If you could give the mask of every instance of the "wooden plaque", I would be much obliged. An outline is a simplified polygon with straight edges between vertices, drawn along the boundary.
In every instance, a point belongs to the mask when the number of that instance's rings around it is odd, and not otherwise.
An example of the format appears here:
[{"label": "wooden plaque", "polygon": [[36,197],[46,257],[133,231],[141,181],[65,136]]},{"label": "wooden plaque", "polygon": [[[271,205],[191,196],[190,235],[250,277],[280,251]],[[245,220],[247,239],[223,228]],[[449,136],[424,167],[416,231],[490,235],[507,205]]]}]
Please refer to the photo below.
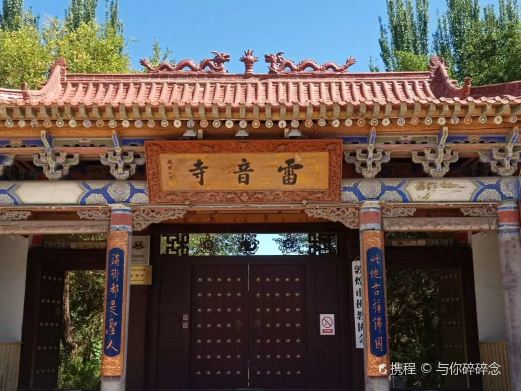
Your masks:
[{"label": "wooden plaque", "polygon": [[151,203],[171,204],[202,203],[289,202],[312,201],[340,201],[342,170],[342,140],[249,140],[246,141],[146,141],[147,175]]},{"label": "wooden plaque", "polygon": [[131,265],[130,284],[132,285],[152,285],[152,265]]}]

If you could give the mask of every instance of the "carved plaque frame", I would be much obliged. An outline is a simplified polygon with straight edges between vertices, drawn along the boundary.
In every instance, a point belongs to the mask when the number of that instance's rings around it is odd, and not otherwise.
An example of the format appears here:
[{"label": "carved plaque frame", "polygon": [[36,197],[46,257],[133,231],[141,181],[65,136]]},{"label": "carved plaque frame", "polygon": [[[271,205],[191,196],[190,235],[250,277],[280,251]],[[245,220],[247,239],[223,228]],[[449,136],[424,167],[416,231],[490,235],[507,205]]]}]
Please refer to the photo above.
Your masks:
[{"label": "carved plaque frame", "polygon": [[[322,201],[335,202],[341,200],[342,165],[343,155],[342,140],[331,139],[327,140],[272,140],[188,141],[145,141],[147,162],[147,178],[149,190],[150,203],[160,204],[219,203],[268,203],[272,202],[283,203],[310,201]],[[168,153],[241,153],[256,153],[271,152],[275,153],[292,152],[328,152],[329,156],[328,162],[329,170],[328,186],[327,190],[303,190],[285,191],[281,190],[241,191],[164,191],[161,187],[161,172],[160,155]]]}]

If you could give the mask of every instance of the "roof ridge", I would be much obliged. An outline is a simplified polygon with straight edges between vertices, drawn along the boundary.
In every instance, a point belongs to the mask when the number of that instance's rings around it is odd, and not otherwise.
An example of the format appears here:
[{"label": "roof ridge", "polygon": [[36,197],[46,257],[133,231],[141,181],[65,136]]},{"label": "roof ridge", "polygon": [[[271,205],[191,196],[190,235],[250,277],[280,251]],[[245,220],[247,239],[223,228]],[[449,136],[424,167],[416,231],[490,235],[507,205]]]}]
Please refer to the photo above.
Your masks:
[{"label": "roof ridge", "polygon": [[435,95],[452,98],[459,97],[457,98],[465,99],[469,97],[471,88],[471,80],[468,76],[464,80],[464,84],[461,88],[455,79],[451,79],[447,69],[446,64],[443,58],[439,56],[431,56],[429,65],[431,77],[431,88]]},{"label": "roof ridge", "polygon": [[61,86],[61,83],[67,81],[67,67],[66,60],[60,57],[56,59],[50,70],[50,74],[45,84],[40,89],[36,90],[30,90],[26,87],[22,86],[22,94],[25,100],[40,99],[45,97],[48,98],[54,96]]},{"label": "roof ridge", "polygon": [[450,78],[444,61],[439,57],[432,57],[429,71],[406,72],[322,73],[308,72],[269,74],[235,74],[200,72],[108,74],[68,74],[66,61],[58,58],[51,69],[46,83],[39,90],[30,90],[25,83],[20,90],[0,89],[0,104],[33,105],[89,105],[104,104],[119,105],[148,104],[217,106],[228,104],[234,107],[245,105],[270,105],[274,107],[283,105],[338,104],[392,104],[418,102],[444,102],[472,100],[497,99],[507,95],[513,97],[512,101],[521,102],[521,81],[488,86],[471,87],[469,78],[462,87]]}]

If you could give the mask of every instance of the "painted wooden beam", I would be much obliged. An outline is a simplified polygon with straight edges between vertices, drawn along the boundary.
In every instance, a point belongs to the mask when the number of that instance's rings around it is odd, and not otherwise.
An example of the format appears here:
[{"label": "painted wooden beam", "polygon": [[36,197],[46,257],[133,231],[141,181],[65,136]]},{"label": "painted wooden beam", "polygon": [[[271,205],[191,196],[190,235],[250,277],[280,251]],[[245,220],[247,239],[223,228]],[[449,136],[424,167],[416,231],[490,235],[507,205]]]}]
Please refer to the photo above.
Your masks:
[{"label": "painted wooden beam", "polygon": [[[344,204],[356,204],[366,201],[381,201],[387,203],[411,203],[429,205],[437,205],[441,203],[497,203],[505,201],[521,199],[521,177],[480,177],[478,178],[434,178],[392,179],[388,178],[376,179],[344,179],[342,185],[342,193],[340,202]],[[147,182],[143,181],[115,181],[0,181],[0,206],[28,205],[33,206],[50,205],[54,206],[67,205],[107,205],[117,203],[136,205],[149,205]],[[250,208],[245,203],[241,208]],[[258,208],[259,204],[251,207]]]},{"label": "painted wooden beam", "polygon": [[497,218],[493,217],[431,217],[427,218],[413,217],[400,217],[396,218],[383,218],[383,225],[384,231],[395,232],[442,232],[477,231],[488,231],[497,229]]},{"label": "painted wooden beam", "polygon": [[72,234],[70,233],[80,234],[99,233],[108,232],[109,225],[108,221],[63,220],[32,220],[28,221],[0,221],[0,234],[17,234],[21,235],[40,234]]}]

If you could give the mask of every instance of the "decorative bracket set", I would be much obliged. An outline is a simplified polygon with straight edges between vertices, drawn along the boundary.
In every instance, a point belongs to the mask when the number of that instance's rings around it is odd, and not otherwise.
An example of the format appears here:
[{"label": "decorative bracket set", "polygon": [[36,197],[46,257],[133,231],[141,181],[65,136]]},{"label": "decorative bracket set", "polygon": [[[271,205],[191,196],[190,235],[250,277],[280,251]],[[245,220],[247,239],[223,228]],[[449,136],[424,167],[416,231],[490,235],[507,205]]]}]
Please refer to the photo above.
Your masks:
[{"label": "decorative bracket set", "polygon": [[62,178],[64,176],[68,175],[70,167],[79,164],[79,154],[70,154],[66,152],[59,152],[55,151],[52,145],[52,139],[50,135],[47,135],[47,133],[44,129],[41,133],[41,139],[44,145],[45,150],[33,156],[33,164],[38,167],[41,167],[45,176],[49,179],[54,180]]},{"label": "decorative bracket set", "polygon": [[369,142],[366,148],[357,148],[355,152],[347,151],[344,153],[346,162],[348,163],[355,164],[356,172],[362,175],[366,178],[373,178],[382,170],[382,164],[390,161],[391,156],[391,151],[385,151],[381,148],[375,148],[376,138],[376,129],[372,127],[369,137]]},{"label": "decorative bracket set", "polygon": [[449,172],[450,164],[458,161],[458,153],[453,151],[451,147],[445,145],[448,137],[448,128],[443,126],[438,136],[438,143],[437,148],[427,148],[420,152],[418,151],[414,151],[412,157],[412,162],[422,164],[424,172],[433,177],[442,177]]},{"label": "decorative bracket set", "polygon": [[121,147],[120,141],[116,131],[114,130],[112,134],[112,138],[114,149],[100,156],[100,162],[104,165],[110,167],[110,172],[114,177],[114,178],[122,180],[127,179],[135,173],[136,165],[145,165],[145,157],[141,154],[137,154],[133,151],[123,151]]},{"label": "decorative bracket set", "polygon": [[[46,130],[42,130],[40,136],[44,150],[33,155],[32,160],[34,165],[42,168],[45,176],[51,180],[58,180],[68,175],[70,168],[80,163],[80,154],[63,151],[57,151],[53,144],[53,138]],[[143,154],[132,151],[123,151],[117,132],[113,130],[112,139],[114,148],[99,156],[101,164],[110,167],[110,172],[115,179],[127,179],[135,173],[136,166],[145,165],[145,158]],[[5,168],[13,165],[15,158],[15,154],[0,154],[0,175],[4,174]]]},{"label": "decorative bracket set", "polygon": [[489,152],[479,152],[480,161],[484,163],[489,163],[492,172],[502,176],[512,176],[517,169],[519,161],[521,160],[521,147],[517,146],[519,139],[519,128],[516,127],[510,131],[509,138],[509,142],[504,146],[493,147]]},{"label": "decorative bracket set", "polygon": [[[391,154],[399,144],[410,153],[414,163],[421,164],[425,173],[436,178],[445,176],[449,172],[451,164],[458,162],[460,145],[448,143],[449,131],[447,127],[440,128],[436,143],[432,142],[428,145],[423,145],[428,138],[422,136],[421,144],[417,144],[410,137],[400,136],[389,136],[383,135],[377,144],[377,130],[373,126],[367,138],[367,144],[344,144],[344,153],[345,161],[349,164],[354,164],[357,173],[361,174],[365,178],[374,178],[381,172],[383,164],[391,162]],[[478,153],[480,163],[490,164],[491,172],[500,176],[510,176],[515,173],[521,161],[521,152],[519,128],[515,127],[511,129],[505,142],[494,144],[486,140],[476,143],[476,149],[471,152]],[[81,159],[77,150],[73,153],[69,152],[63,147],[56,146],[52,137],[46,130],[42,130],[40,136],[44,149],[31,156],[35,166],[42,168],[45,176],[51,180],[61,179],[69,173],[70,168],[79,164]],[[122,180],[128,179],[135,174],[137,166],[142,166],[147,162],[143,152],[124,149],[116,130],[112,131],[112,148],[99,155],[100,163],[110,168],[110,172],[115,179]],[[13,165],[16,157],[14,153],[1,153],[0,158],[0,175],[4,174],[5,168]]]},{"label": "decorative bracket set", "polygon": [[[443,127],[438,134],[436,146],[430,146],[421,150],[412,150],[412,162],[422,165],[424,172],[435,178],[443,177],[449,172],[451,164],[459,161],[459,152],[454,150],[454,145],[447,145],[448,133],[448,127]],[[354,150],[348,150],[344,152],[346,162],[355,165],[356,171],[365,178],[373,178],[382,170],[382,164],[387,163],[391,160],[391,151],[385,149],[385,145],[376,145],[376,129],[372,128],[369,136],[367,145],[358,147]],[[506,145],[493,146],[487,151],[478,151],[480,162],[489,164],[492,172],[501,176],[509,176],[514,174],[521,160],[521,146],[518,146],[519,140],[519,127],[511,129]]]}]

